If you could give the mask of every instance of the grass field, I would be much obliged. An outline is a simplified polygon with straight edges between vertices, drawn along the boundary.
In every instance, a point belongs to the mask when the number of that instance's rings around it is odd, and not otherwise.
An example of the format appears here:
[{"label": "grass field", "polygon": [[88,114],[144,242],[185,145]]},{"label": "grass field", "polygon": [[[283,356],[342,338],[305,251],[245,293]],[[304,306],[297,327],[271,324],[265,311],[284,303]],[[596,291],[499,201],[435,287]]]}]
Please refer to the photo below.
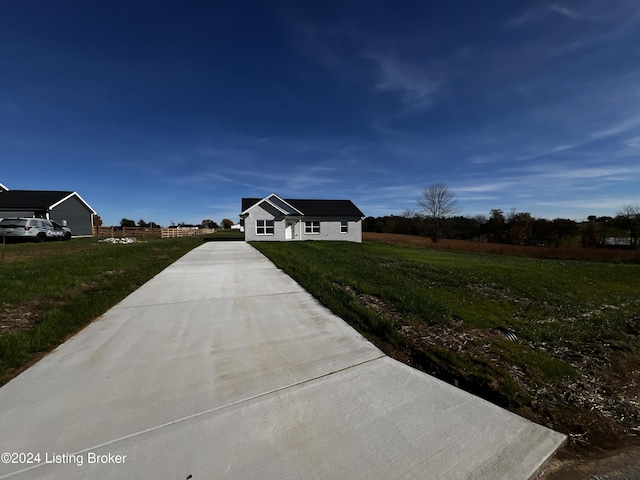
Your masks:
[{"label": "grass field", "polygon": [[398,244],[444,250],[463,251],[535,258],[569,260],[582,260],[615,263],[633,263],[640,264],[640,249],[610,248],[603,247],[581,248],[579,238],[573,242],[573,247],[560,246],[562,247],[550,246],[545,247],[517,245],[449,239],[440,239],[437,243],[433,243],[430,238],[421,236],[367,232],[363,232],[363,240]]},{"label": "grass field", "polygon": [[568,434],[573,448],[614,448],[637,444],[640,431],[640,342],[640,265],[542,259],[418,248],[390,243],[367,242],[360,244],[335,242],[263,243],[253,244],[331,309],[392,356],[542,424]]},{"label": "grass field", "polygon": [[202,236],[178,239],[152,240],[126,245],[113,245],[99,242],[94,239],[77,239],[67,242],[9,244],[5,246],[4,259],[0,265],[0,386],[46,352],[54,348],[180,257],[203,241]]},{"label": "grass field", "polygon": [[[402,236],[401,240],[414,246],[397,245],[394,238],[360,244],[335,242],[257,243],[253,245],[389,355],[546,426],[570,435],[570,446],[577,454],[640,444],[640,264],[533,258],[455,250],[425,248],[424,239]],[[207,240],[238,239],[243,235],[234,232],[204,237],[142,241],[129,245],[110,245],[87,239],[39,244],[7,244],[0,271],[0,385],[69,337],[188,251]]]}]

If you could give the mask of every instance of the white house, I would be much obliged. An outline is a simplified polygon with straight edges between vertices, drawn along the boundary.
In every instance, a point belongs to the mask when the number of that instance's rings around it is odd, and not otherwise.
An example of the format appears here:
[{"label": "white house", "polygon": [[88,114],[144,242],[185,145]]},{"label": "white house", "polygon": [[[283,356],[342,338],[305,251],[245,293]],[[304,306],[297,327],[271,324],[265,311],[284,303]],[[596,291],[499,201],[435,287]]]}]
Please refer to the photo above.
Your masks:
[{"label": "white house", "polygon": [[349,200],[283,199],[273,193],[265,198],[243,198],[241,216],[244,227],[246,241],[285,241],[308,240],[341,240],[362,243],[362,221],[364,214]]}]

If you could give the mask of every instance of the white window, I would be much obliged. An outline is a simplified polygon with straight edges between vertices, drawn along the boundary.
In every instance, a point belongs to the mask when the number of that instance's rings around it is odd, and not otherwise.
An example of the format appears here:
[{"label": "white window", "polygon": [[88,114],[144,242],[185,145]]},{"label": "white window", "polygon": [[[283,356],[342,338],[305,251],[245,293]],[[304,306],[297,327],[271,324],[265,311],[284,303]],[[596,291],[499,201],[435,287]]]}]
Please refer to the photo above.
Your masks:
[{"label": "white window", "polygon": [[256,220],[256,235],[274,235],[274,220]]},{"label": "white window", "polygon": [[348,233],[348,221],[344,220],[343,219],[340,223],[340,233]]},{"label": "white window", "polygon": [[320,221],[305,221],[305,234],[320,234]]}]

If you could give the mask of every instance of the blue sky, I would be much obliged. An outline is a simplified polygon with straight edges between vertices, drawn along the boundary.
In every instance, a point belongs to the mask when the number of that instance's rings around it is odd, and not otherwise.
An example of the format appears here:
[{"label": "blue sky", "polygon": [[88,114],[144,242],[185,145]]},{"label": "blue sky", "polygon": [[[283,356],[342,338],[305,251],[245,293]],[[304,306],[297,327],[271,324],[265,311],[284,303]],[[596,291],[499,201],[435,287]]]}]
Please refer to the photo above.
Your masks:
[{"label": "blue sky", "polygon": [[488,214],[491,208],[529,212],[536,217],[585,219],[588,215],[613,215],[625,205],[640,205],[640,6],[637,0],[389,2],[373,1],[38,1],[0,2],[0,183],[14,189],[75,190],[95,208],[108,226],[124,217],[162,223],[238,220],[241,197],[262,197],[274,192],[285,198],[351,198],[366,215],[397,214],[416,207],[416,196],[432,183],[446,183],[456,195],[463,215]]}]

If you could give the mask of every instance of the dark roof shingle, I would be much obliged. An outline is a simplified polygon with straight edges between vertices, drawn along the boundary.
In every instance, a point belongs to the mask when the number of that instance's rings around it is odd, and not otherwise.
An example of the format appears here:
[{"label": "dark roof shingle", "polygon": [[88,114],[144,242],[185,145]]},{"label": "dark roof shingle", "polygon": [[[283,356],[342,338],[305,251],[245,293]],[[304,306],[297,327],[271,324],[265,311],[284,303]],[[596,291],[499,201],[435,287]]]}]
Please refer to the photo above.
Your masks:
[{"label": "dark roof shingle", "polygon": [[45,209],[53,205],[59,201],[74,193],[70,191],[43,191],[21,190],[0,191],[0,208],[7,209]]},{"label": "dark roof shingle", "polygon": [[[364,217],[364,214],[355,205],[351,200],[296,199],[282,199],[301,212],[306,216],[322,216],[345,217]],[[264,199],[261,198],[242,198],[242,212]]]}]

